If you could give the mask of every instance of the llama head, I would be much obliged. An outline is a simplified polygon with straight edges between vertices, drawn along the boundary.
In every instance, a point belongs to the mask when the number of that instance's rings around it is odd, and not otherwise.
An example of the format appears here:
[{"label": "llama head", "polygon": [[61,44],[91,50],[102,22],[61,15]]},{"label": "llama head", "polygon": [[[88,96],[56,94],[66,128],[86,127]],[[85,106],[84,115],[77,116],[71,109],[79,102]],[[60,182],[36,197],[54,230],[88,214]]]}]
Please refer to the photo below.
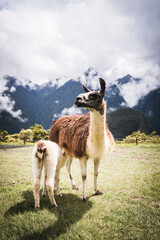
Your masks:
[{"label": "llama head", "polygon": [[97,110],[95,111],[99,111],[102,115],[104,111],[104,105],[105,87],[106,85],[104,80],[101,78],[99,78],[100,83],[100,87],[101,87],[100,91],[92,91],[88,89],[88,88],[83,85],[82,85],[84,90],[86,93],[78,95],[76,98],[75,104],[76,106],[86,108],[91,110],[92,111]]}]

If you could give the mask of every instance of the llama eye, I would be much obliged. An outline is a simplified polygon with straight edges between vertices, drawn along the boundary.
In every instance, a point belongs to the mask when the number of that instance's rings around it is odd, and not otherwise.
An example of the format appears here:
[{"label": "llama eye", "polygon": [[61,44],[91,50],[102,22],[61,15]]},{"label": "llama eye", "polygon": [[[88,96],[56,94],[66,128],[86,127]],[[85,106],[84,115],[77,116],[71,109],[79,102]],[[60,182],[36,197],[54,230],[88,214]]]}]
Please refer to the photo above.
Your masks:
[{"label": "llama eye", "polygon": [[98,98],[98,95],[96,94],[91,94],[89,97],[90,100],[94,100]]}]

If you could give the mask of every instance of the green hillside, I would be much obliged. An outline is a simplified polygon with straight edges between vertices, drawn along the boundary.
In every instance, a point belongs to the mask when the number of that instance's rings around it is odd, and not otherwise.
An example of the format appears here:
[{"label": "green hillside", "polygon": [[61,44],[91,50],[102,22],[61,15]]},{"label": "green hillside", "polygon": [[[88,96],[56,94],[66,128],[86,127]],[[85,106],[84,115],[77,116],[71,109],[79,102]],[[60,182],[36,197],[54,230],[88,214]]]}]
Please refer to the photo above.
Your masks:
[{"label": "green hillside", "polygon": [[147,134],[152,132],[153,130],[152,126],[151,125],[147,119],[145,117],[142,112],[129,108],[120,108],[112,112],[107,115],[107,120],[109,127],[115,138],[123,138],[129,135],[134,131],[138,131],[139,130],[142,132],[147,133]]}]

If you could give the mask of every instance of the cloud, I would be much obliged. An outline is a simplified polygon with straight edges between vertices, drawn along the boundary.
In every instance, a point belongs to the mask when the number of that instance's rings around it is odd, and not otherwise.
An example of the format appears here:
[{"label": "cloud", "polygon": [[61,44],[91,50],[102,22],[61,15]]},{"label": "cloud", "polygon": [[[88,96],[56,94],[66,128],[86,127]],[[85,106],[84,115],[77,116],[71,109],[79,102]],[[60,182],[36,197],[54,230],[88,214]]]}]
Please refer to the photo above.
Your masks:
[{"label": "cloud", "polygon": [[160,4],[158,0],[134,0],[129,1],[125,0],[83,0],[79,1],[69,0],[58,1],[28,0],[21,1],[15,0],[10,0],[6,1],[2,1],[0,15],[0,57],[2,58],[0,76],[8,74],[20,78],[25,78],[33,80],[35,82],[43,83],[49,80],[64,76],[68,78],[77,77],[90,66],[94,68],[108,80],[106,81],[112,81],[127,74],[131,74],[135,77],[145,75],[148,70],[148,63],[159,66],[160,30],[159,12]]},{"label": "cloud", "polygon": [[100,88],[100,84],[98,80],[99,77],[101,77],[98,72],[94,69],[90,67],[90,68],[81,75],[80,78],[77,79],[77,81],[79,81],[85,85],[91,88],[91,90],[95,90]]},{"label": "cloud", "polygon": [[81,114],[82,114],[82,110],[73,105],[72,107],[68,108],[64,108],[61,112],[60,114],[55,114],[53,115],[53,119],[57,119],[64,116],[68,115]]},{"label": "cloud", "polygon": [[133,79],[128,83],[124,85],[119,86],[119,87],[121,94],[125,100],[129,107],[133,107],[137,104],[139,99],[146,95],[151,91],[160,86],[160,70],[158,65],[152,66],[152,64],[148,66],[148,68],[149,70],[144,74],[141,80],[137,82]]},{"label": "cloud", "polygon": [[59,77],[61,78],[56,78],[58,79],[54,80],[52,85],[53,87],[56,83],[57,87],[59,87],[65,84],[69,79],[68,79],[65,77]]},{"label": "cloud", "polygon": [[12,92],[16,91],[16,89],[13,85],[10,89],[10,92]]},{"label": "cloud", "polygon": [[[0,91],[0,113],[4,110],[10,113],[14,118],[18,118],[21,122],[26,122],[27,120],[27,118],[22,118],[22,111],[20,109],[16,111],[14,109],[15,105],[15,101],[13,100],[11,100],[10,96],[4,93],[4,92],[8,90],[8,87],[6,85],[7,81],[8,80],[0,78],[2,79],[0,79],[1,84]],[[13,87],[12,89],[11,87],[10,91],[14,91]]]}]

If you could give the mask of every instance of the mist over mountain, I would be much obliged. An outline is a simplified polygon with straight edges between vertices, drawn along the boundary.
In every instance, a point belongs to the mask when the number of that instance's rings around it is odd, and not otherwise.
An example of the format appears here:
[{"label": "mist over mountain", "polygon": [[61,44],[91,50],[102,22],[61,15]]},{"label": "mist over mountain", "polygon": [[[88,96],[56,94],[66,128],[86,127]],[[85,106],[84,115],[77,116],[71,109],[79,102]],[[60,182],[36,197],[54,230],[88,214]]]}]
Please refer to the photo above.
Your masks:
[{"label": "mist over mountain", "polygon": [[[92,90],[99,89],[99,83],[98,79],[100,76],[98,72],[92,68],[90,68],[81,76],[75,79],[68,79],[65,77],[54,79],[42,85],[34,84],[30,81],[26,80],[22,82],[14,77],[6,76],[1,79],[0,102],[0,129],[6,130],[10,133],[17,133],[23,128],[27,128],[37,123],[42,125],[45,129],[49,129],[51,127],[53,120],[66,115],[86,113],[86,110],[78,108],[73,104],[77,95],[83,92],[82,83]],[[106,79],[106,94],[105,99],[107,103],[107,110],[110,120],[109,124],[113,132],[115,137],[124,137],[132,131],[141,130],[147,133],[151,132],[154,128],[159,134],[160,132],[158,120],[160,115],[159,104],[160,98],[158,89],[136,100],[137,104],[133,106],[136,110],[127,108],[125,107],[130,107],[131,99],[126,97],[128,93],[125,92],[125,86],[137,84],[141,83],[141,79],[135,78],[129,75],[115,80],[113,84],[108,84]],[[117,129],[122,129],[121,125],[126,126],[126,131],[122,131],[122,133]],[[129,118],[132,114],[132,121],[128,121]],[[151,122],[151,126],[145,118],[147,118]],[[142,113],[135,111],[139,109]],[[142,117],[144,112],[145,117]]]}]

